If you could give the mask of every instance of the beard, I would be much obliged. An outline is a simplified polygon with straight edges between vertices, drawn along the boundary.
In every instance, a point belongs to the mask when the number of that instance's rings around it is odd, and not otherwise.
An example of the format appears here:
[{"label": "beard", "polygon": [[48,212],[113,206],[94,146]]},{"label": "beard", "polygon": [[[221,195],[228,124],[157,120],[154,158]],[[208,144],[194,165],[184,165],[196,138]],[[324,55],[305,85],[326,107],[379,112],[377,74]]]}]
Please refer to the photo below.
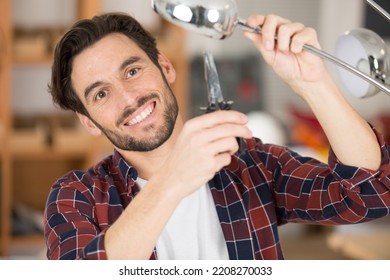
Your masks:
[{"label": "beard", "polygon": [[[162,104],[166,104],[163,115],[164,119],[164,123],[160,128],[156,129],[154,124],[148,126],[143,129],[150,134],[146,137],[141,139],[133,137],[129,135],[122,135],[112,130],[107,129],[103,127],[91,118],[91,120],[105,135],[114,146],[122,150],[131,151],[144,152],[151,151],[159,147],[172,135],[178,114],[178,106],[177,101],[169,85],[166,82],[166,90],[167,94],[164,95]],[[130,115],[138,108],[142,106],[152,99],[160,99],[159,95],[153,93],[140,99],[139,100],[136,108],[127,110],[121,116],[117,123],[119,123]]]}]

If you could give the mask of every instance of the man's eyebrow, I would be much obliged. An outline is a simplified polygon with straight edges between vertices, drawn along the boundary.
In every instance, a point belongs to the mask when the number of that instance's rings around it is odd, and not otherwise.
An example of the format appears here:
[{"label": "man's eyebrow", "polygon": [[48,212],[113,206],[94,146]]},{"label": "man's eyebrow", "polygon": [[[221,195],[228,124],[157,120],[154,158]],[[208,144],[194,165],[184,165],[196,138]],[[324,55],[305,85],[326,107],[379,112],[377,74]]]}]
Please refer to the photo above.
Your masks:
[{"label": "man's eyebrow", "polygon": [[138,56],[133,56],[129,58],[124,61],[121,65],[119,69],[119,71],[123,71],[126,67],[137,62],[141,60],[142,59]]},{"label": "man's eyebrow", "polygon": [[[141,60],[142,59],[138,56],[132,56],[124,61],[120,66],[119,69],[120,73],[122,71],[128,66]],[[104,83],[100,81],[98,81],[93,83],[86,88],[84,92],[84,96],[87,101],[88,97],[93,90],[94,89]]]},{"label": "man's eyebrow", "polygon": [[88,97],[93,90],[94,88],[98,87],[102,84],[104,84],[100,81],[98,81],[90,85],[85,89],[84,94],[85,99],[88,100]]}]

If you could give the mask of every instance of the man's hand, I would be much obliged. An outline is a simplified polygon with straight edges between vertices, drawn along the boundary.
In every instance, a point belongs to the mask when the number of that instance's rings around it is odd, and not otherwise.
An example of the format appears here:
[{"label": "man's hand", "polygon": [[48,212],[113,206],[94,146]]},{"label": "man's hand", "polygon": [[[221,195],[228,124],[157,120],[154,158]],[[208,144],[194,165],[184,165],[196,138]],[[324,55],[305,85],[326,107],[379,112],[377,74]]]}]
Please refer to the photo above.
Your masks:
[{"label": "man's hand", "polygon": [[303,46],[307,44],[319,49],[320,47],[315,30],[311,28],[306,27],[301,23],[293,22],[275,15],[271,15],[265,16],[261,15],[253,16],[248,19],[248,25],[253,27],[260,26],[262,30],[261,34],[246,31],[244,33],[255,45],[261,53],[265,60],[281,78],[285,81],[299,94],[307,91],[307,85],[321,81],[326,71],[322,59],[304,50]]},{"label": "man's hand", "polygon": [[236,111],[227,111],[221,110],[194,118],[185,123],[182,131],[175,144],[174,150],[162,168],[162,173],[169,177],[170,186],[175,187],[175,193],[183,197],[187,196],[211,179],[221,168],[230,164],[231,157],[238,149],[237,137],[248,138],[252,137],[252,132],[246,127],[247,119],[245,115]]}]

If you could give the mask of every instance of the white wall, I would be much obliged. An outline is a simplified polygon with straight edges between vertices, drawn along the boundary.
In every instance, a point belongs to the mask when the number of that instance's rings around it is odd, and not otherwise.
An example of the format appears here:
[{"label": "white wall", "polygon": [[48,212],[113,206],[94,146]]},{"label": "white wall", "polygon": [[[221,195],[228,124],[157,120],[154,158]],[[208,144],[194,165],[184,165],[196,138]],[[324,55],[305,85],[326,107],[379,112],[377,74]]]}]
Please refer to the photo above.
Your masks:
[{"label": "white wall", "polygon": [[145,28],[155,28],[159,21],[159,16],[155,13],[151,7],[151,0],[102,0],[103,6],[103,10],[107,12],[114,11],[119,11],[126,12],[135,17],[138,21],[142,23]]}]

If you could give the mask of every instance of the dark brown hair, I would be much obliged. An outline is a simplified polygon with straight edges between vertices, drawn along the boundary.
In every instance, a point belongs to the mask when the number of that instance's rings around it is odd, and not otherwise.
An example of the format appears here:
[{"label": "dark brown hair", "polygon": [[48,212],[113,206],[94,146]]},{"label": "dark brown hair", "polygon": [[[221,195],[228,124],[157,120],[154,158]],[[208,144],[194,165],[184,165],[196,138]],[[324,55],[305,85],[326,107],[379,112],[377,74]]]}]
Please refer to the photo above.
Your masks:
[{"label": "dark brown hair", "polygon": [[84,19],[77,22],[64,35],[58,43],[55,50],[52,71],[51,82],[49,85],[49,91],[52,96],[54,104],[65,110],[71,110],[89,116],[87,111],[77,95],[72,85],[71,76],[73,59],[84,50],[109,34],[114,33],[120,33],[125,35],[137,44],[147,55],[156,66],[161,70],[158,61],[159,52],[156,46],[156,40],[141,26],[139,22],[129,15],[122,13],[107,13],[88,19]]}]

